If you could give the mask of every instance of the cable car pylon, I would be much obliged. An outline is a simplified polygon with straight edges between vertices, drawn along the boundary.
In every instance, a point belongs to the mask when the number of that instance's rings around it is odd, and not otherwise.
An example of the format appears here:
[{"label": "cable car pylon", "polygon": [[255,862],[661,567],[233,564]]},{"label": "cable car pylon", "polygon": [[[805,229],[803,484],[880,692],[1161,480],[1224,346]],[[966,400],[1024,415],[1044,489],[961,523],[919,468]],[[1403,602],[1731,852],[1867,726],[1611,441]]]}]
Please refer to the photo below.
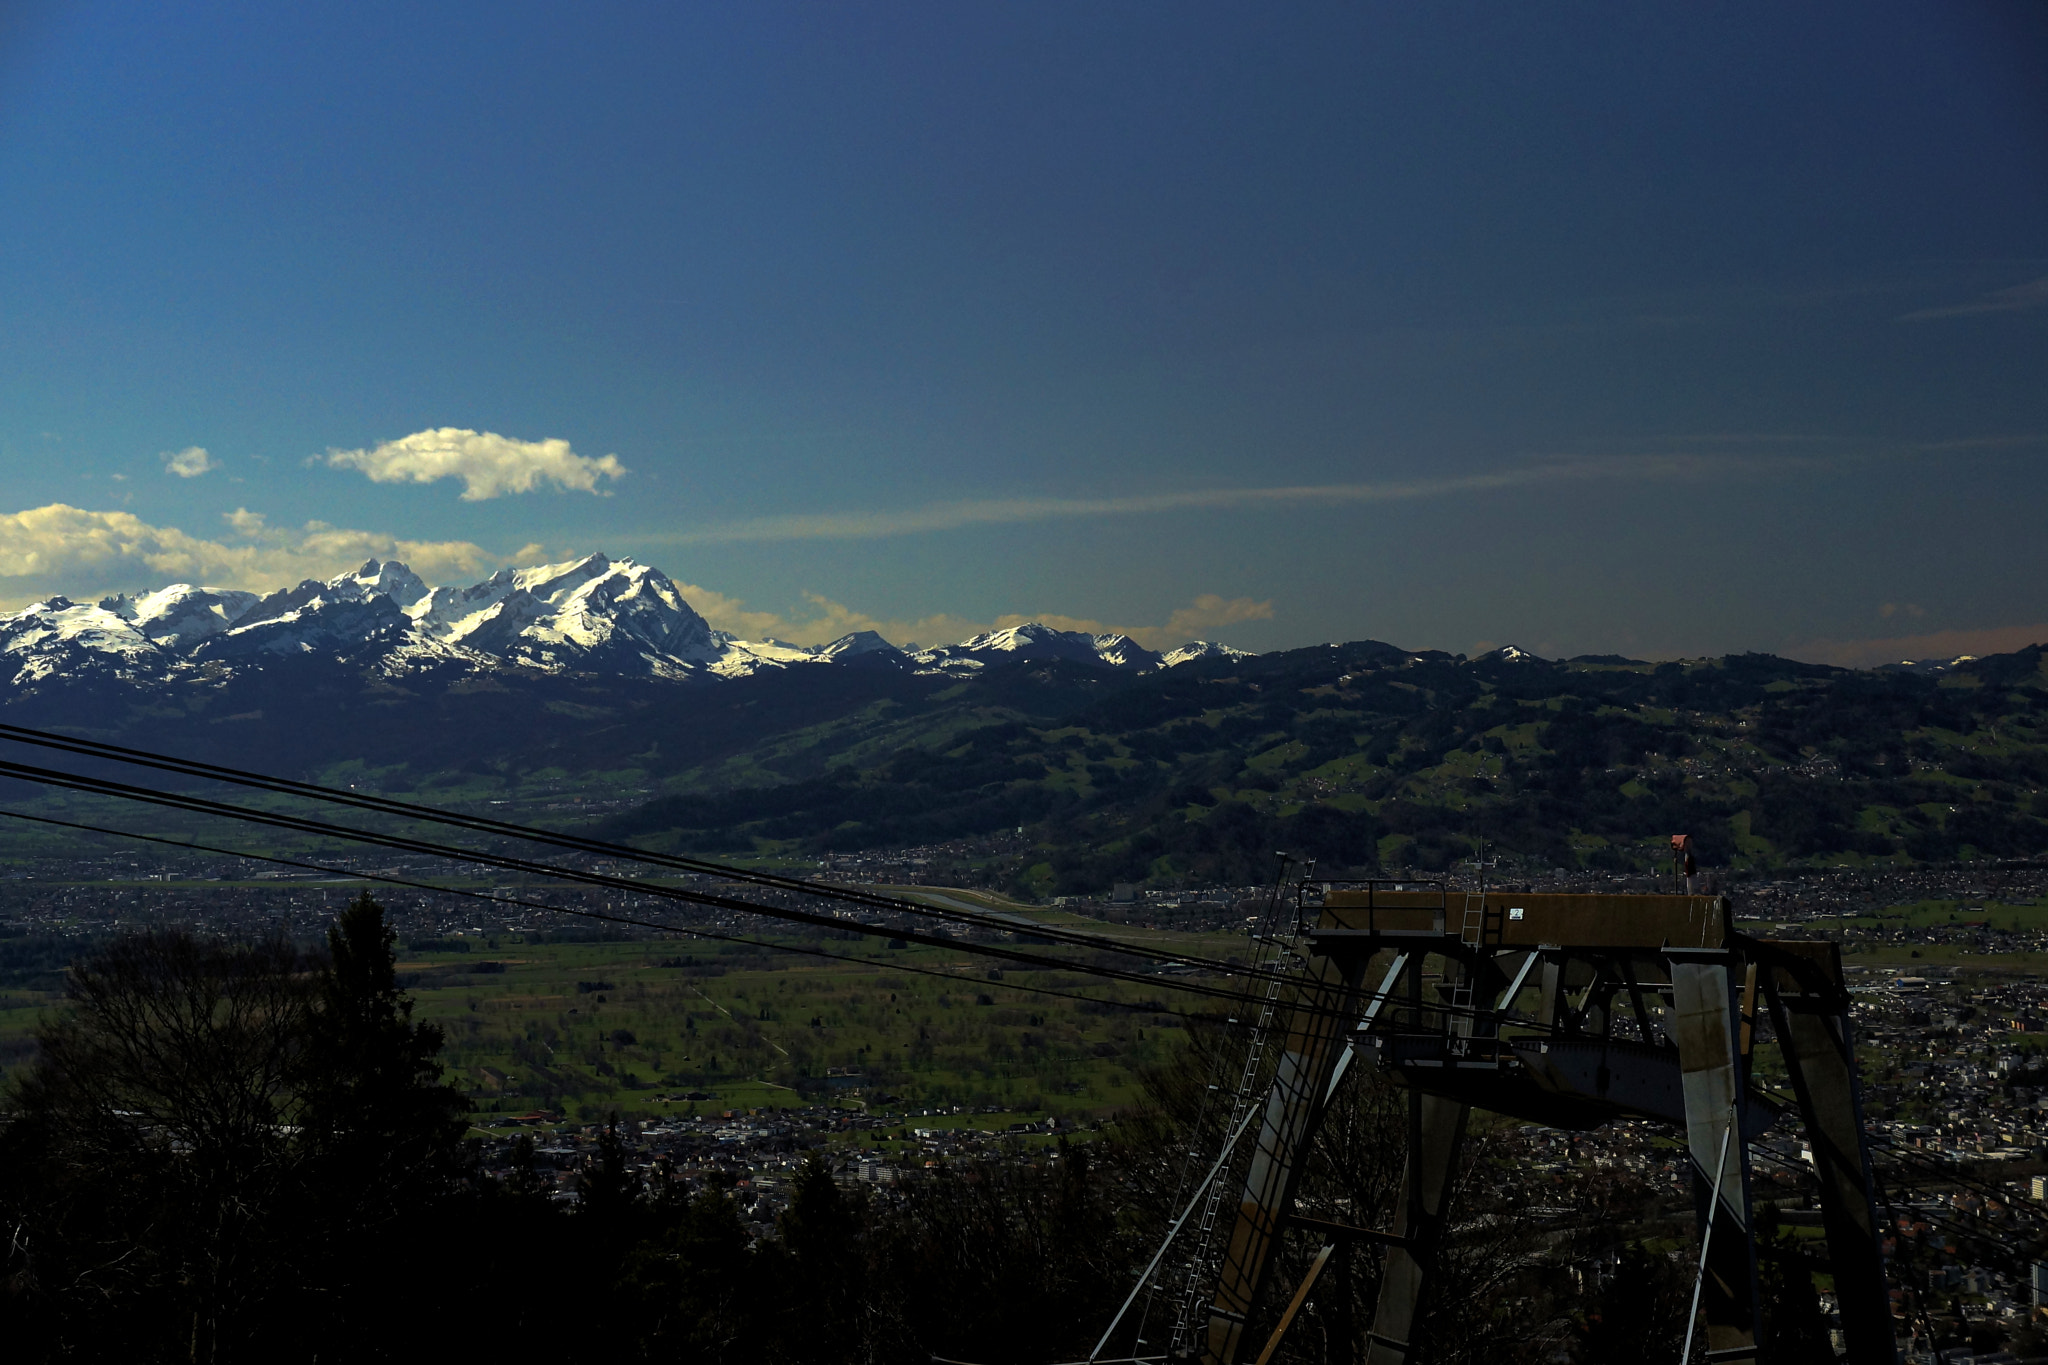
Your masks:
[{"label": "cable car pylon", "polygon": [[[1586,1131],[1625,1116],[1661,1123],[1685,1136],[1702,1250],[1697,1299],[1710,1362],[1772,1361],[1759,1310],[1749,1146],[1781,1113],[1748,1082],[1766,1012],[1810,1143],[1845,1343],[1853,1365],[1891,1365],[1894,1345],[1847,993],[1838,944],[1750,937],[1735,929],[1728,898],[1701,894],[1543,894],[1388,881],[1303,881],[1296,884],[1299,969],[1271,989],[1271,1031],[1286,1038],[1258,1113],[1248,1163],[1219,1159],[1204,1199],[1214,1208],[1235,1194],[1236,1212],[1190,1330],[1176,1334],[1174,1359],[1228,1365],[1270,1358],[1314,1284],[1273,1292],[1277,1252],[1289,1234],[1328,1243],[1348,1237],[1384,1247],[1378,1299],[1356,1355],[1366,1365],[1409,1365],[1422,1360],[1417,1326],[1430,1303],[1468,1118],[1475,1107],[1549,1126]],[[1407,1090],[1407,1152],[1390,1228],[1350,1227],[1294,1214],[1295,1193],[1322,1117],[1356,1065],[1374,1065]],[[1374,961],[1387,964],[1376,990],[1360,991]],[[1265,1327],[1282,1296],[1289,1300],[1276,1329]]]}]

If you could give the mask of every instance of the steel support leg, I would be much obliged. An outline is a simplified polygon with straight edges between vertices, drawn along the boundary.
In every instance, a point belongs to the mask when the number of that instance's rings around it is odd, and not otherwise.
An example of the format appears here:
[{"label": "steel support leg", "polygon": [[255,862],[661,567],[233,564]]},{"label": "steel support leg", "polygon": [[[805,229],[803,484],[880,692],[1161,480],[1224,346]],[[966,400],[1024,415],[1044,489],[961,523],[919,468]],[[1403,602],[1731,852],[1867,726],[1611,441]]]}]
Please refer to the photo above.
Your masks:
[{"label": "steel support leg", "polygon": [[1465,1131],[1469,1105],[1411,1089],[1409,1097],[1409,1140],[1406,1167],[1393,1230],[1400,1241],[1388,1247],[1373,1323],[1367,1338],[1366,1365],[1403,1365],[1410,1359],[1412,1335],[1433,1272],[1448,1211],[1448,1197]]},{"label": "steel support leg", "polygon": [[1862,1119],[1847,994],[1843,987],[1838,945],[1830,943],[1772,945],[1808,959],[1811,965],[1798,971],[1780,965],[1768,976],[1768,998],[1813,1155],[1832,1270],[1849,1360],[1855,1365],[1890,1365],[1895,1355],[1893,1327],[1872,1190],[1869,1155]]},{"label": "steel support leg", "polygon": [[[1709,1361],[1752,1361],[1757,1358],[1758,1292],[1749,1195],[1749,1158],[1740,1123],[1745,1084],[1737,1046],[1739,1019],[1729,956],[1716,950],[1669,950],[1687,1130],[1702,1237],[1713,1227],[1702,1291]],[[1728,1161],[1715,1198],[1715,1173],[1725,1149]]]},{"label": "steel support leg", "polygon": [[1340,1052],[1348,1045],[1347,1013],[1356,971],[1347,974],[1332,958],[1312,958],[1293,1001],[1287,1041],[1266,1104],[1231,1237],[1221,1265],[1202,1350],[1204,1365],[1235,1365],[1247,1321],[1269,1274],[1281,1224],[1290,1209],[1303,1162],[1321,1116],[1324,1098]]}]

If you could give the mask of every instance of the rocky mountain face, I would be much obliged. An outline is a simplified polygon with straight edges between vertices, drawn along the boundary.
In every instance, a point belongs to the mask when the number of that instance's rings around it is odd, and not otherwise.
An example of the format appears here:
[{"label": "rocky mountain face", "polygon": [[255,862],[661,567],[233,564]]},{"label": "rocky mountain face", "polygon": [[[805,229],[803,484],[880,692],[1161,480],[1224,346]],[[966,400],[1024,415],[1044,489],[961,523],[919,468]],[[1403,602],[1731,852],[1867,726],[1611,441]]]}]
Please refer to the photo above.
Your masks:
[{"label": "rocky mountain face", "polygon": [[401,562],[370,560],[353,572],[264,594],[175,584],[135,597],[120,594],[88,605],[57,596],[0,620],[0,687],[36,690],[84,679],[142,684],[213,680],[288,659],[395,677],[427,671],[490,675],[506,672],[716,680],[820,663],[967,677],[995,663],[1024,659],[1071,661],[1123,673],[1145,673],[1197,659],[1245,657],[1242,652],[1198,640],[1162,656],[1122,636],[1062,632],[1034,623],[986,633],[953,645],[907,652],[866,630],[818,647],[745,640],[715,629],[688,604],[674,582],[654,567],[595,554],[570,562],[503,570],[471,586],[429,586]]}]

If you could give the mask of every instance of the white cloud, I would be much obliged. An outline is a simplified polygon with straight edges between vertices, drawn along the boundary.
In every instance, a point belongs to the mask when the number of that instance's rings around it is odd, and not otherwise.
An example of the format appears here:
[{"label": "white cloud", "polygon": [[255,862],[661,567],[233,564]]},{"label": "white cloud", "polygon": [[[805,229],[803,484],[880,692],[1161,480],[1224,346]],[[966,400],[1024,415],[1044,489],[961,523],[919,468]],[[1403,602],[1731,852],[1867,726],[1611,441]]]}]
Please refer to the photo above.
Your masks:
[{"label": "white cloud", "polygon": [[[2048,435],[2025,433],[1819,454],[1773,454],[1660,452],[1612,456],[1564,456],[1463,474],[1389,481],[1193,489],[1130,496],[1089,498],[1033,497],[952,501],[902,508],[760,517],[686,531],[635,537],[638,543],[669,546],[789,540],[878,538],[996,525],[1072,519],[1107,519],[1190,512],[1345,506],[1413,501],[1577,483],[1676,483],[1839,471],[1879,461],[1900,461],[1970,450],[1993,451],[2044,444]],[[1834,438],[1763,434],[1707,436],[1700,441],[1733,445],[1830,441]]]},{"label": "white cloud", "polygon": [[1803,457],[1702,457],[1680,453],[1629,457],[1561,459],[1463,475],[1397,481],[1183,490],[1158,494],[1103,498],[1022,498],[957,501],[904,509],[766,517],[640,540],[671,545],[757,541],[872,538],[991,525],[1063,519],[1118,517],[1190,511],[1310,505],[1348,505],[1416,500],[1547,484],[1599,480],[1667,480],[1703,477],[1737,468],[1782,468],[1815,463]]},{"label": "white cloud", "polygon": [[1164,625],[1123,625],[1053,613],[1008,613],[986,620],[941,613],[913,619],[875,617],[814,593],[804,593],[810,612],[794,616],[748,608],[743,600],[696,584],[677,584],[686,601],[716,628],[750,640],[772,638],[803,645],[822,644],[857,631],[870,630],[899,645],[915,643],[927,646],[956,642],[986,631],[1036,622],[1061,630],[1100,634],[1121,633],[1154,650],[1171,649],[1223,626],[1273,617],[1272,602],[1205,594],[1173,612]]},{"label": "white cloud", "polygon": [[1251,620],[1267,620],[1273,617],[1271,600],[1258,601],[1248,598],[1225,599],[1214,593],[1196,596],[1191,606],[1177,609],[1161,629],[1175,646],[1208,631]]},{"label": "white cloud", "polygon": [[357,469],[378,483],[427,483],[448,477],[464,480],[463,500],[476,501],[532,491],[545,482],[564,490],[577,490],[603,495],[598,479],[616,479],[627,472],[614,454],[593,459],[575,454],[566,440],[521,441],[493,433],[456,428],[442,428],[419,432],[369,449],[335,450],[315,459],[332,467]]},{"label": "white cloud", "polygon": [[895,643],[916,641],[928,644],[962,639],[988,627],[985,623],[942,613],[914,620],[877,618],[811,592],[804,595],[811,608],[808,614],[794,617],[771,611],[749,609],[744,600],[697,584],[677,583],[685,600],[715,628],[753,641],[771,638],[804,645],[822,644],[860,630],[873,630]]},{"label": "white cloud", "polygon": [[371,557],[402,559],[429,581],[478,578],[502,562],[500,557],[465,541],[419,541],[311,522],[296,530],[267,528],[261,515],[241,509],[225,515],[233,538],[215,541],[174,528],[154,526],[127,512],[87,510],[60,503],[0,516],[0,607],[11,609],[55,592],[85,600],[116,590],[157,587],[174,580],[258,590],[334,575]]},{"label": "white cloud", "polygon": [[1896,321],[1913,322],[1997,313],[2025,311],[2048,305],[2048,275],[2040,278],[1992,292],[1965,303],[1921,309],[1902,315]]},{"label": "white cloud", "polygon": [[205,448],[193,446],[174,452],[163,452],[160,457],[169,473],[185,479],[195,478],[219,467]]},{"label": "white cloud", "polygon": [[1967,655],[1979,656],[2013,652],[2048,641],[2048,623],[1950,630],[1912,636],[1877,639],[1816,639],[1793,644],[1781,651],[1790,658],[1862,669],[1907,660],[1948,660]]}]

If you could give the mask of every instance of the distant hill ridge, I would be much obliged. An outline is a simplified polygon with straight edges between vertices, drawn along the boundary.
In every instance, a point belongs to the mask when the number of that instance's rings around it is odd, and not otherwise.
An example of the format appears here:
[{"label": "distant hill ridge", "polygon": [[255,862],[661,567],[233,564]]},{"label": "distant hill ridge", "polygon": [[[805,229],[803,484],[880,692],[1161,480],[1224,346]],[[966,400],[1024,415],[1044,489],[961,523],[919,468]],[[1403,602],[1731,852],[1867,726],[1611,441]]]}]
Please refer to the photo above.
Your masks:
[{"label": "distant hill ridge", "polygon": [[985,633],[959,643],[905,652],[872,631],[859,631],[818,647],[746,640],[711,627],[660,569],[598,553],[567,562],[502,570],[471,586],[429,586],[401,562],[370,559],[355,571],[265,594],[176,583],[135,597],[120,594],[87,605],[56,596],[0,620],[0,676],[18,687],[93,675],[149,683],[218,676],[283,658],[310,657],[395,675],[427,670],[574,672],[681,679],[732,679],[807,664],[845,664],[969,676],[994,661],[1019,658],[1076,660],[1119,671],[1146,672],[1195,660],[1243,655],[1213,642],[1194,641],[1161,655],[1120,634],[1089,635],[1031,623]]},{"label": "distant hill ridge", "polygon": [[710,628],[656,569],[593,557],[431,590],[401,564],[369,562],[355,573],[262,596],[182,586],[83,606],[53,598],[0,623],[0,717],[229,764],[701,852],[817,857],[834,851],[912,846],[1007,850],[950,876],[991,876],[1020,895],[1104,891],[1115,881],[1241,885],[1271,876],[1275,849],[1320,859],[1324,868],[1451,869],[1483,849],[1513,867],[1649,870],[1662,864],[1670,833],[1692,833],[1707,868],[1883,864],[2048,857],[2048,674],[2042,650],[1855,671],[1754,654],[1653,664],[1608,655],[1550,661],[1510,646],[1470,658],[1369,640],[1255,654],[1202,646],[1160,656],[1127,641],[1023,625],[912,653],[865,633],[816,647],[737,641]]}]

